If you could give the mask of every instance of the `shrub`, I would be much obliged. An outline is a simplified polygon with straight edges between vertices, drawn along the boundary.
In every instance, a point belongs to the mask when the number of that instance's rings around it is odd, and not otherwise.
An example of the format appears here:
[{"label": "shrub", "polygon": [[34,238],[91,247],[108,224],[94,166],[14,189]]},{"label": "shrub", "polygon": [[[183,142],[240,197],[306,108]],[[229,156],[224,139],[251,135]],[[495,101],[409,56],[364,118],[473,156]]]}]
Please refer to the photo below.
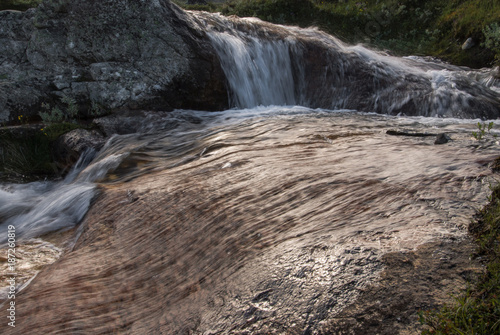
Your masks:
[{"label": "shrub", "polygon": [[500,62],[500,28],[499,24],[495,22],[487,26],[483,29],[483,33],[485,37],[485,41],[482,45],[487,48],[495,52],[497,62]]},{"label": "shrub", "polygon": [[61,97],[61,103],[66,106],[63,111],[59,106],[50,107],[52,106],[46,103],[42,103],[42,108],[46,111],[38,112],[44,123],[50,123],[71,122],[75,122],[79,109],[75,99],[68,96]]}]

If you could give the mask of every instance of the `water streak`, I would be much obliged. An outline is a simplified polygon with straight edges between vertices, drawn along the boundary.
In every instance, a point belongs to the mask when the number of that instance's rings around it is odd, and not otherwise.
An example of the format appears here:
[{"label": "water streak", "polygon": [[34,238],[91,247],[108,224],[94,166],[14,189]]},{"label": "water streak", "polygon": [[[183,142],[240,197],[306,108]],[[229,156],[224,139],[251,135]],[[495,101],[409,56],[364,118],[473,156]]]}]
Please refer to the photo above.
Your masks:
[{"label": "water streak", "polygon": [[248,108],[263,105],[296,105],[291,59],[289,53],[289,43],[285,41],[270,42],[262,41],[249,35],[244,39],[240,36],[224,33],[209,35],[219,51],[222,67],[228,79],[232,94],[232,104],[241,108]]},{"label": "water streak", "polygon": [[0,218],[3,222],[0,226],[0,245],[7,243],[7,227],[12,224],[15,228],[17,241],[40,236],[53,231],[71,228],[78,224],[87,212],[96,193],[96,182],[102,179],[108,171],[116,168],[123,158],[123,155],[109,155],[102,159],[98,159],[92,162],[95,152],[89,151],[82,156],[64,180],[58,182],[50,181],[16,185],[17,184],[3,185],[0,191]]}]

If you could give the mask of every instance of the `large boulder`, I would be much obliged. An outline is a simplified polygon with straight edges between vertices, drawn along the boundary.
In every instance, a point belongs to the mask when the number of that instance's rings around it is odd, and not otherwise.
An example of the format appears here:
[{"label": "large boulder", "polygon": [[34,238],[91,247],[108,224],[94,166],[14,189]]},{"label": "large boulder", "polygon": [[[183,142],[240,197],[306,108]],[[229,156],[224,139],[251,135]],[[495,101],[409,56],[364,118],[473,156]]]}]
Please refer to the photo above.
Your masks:
[{"label": "large boulder", "polygon": [[166,0],[147,0],[143,1],[123,0],[46,0],[39,7],[24,12],[0,11],[0,122],[10,121],[19,115],[36,115],[44,102],[55,107],[65,95],[75,99],[83,116],[94,105],[109,110],[120,108],[145,108],[153,110],[170,110],[174,108],[185,108],[209,110],[218,110],[228,107],[225,78],[216,54],[205,35],[185,12]]}]

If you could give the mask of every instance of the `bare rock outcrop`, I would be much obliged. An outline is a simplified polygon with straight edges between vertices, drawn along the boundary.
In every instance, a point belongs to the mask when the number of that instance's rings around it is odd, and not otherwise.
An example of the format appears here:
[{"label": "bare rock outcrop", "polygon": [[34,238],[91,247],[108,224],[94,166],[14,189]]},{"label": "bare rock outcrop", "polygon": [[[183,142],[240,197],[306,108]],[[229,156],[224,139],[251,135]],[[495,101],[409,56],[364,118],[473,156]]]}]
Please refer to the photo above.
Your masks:
[{"label": "bare rock outcrop", "polygon": [[154,110],[170,110],[174,108],[187,108],[209,110],[219,110],[227,107],[227,94],[224,75],[212,46],[186,13],[167,0],[134,1],[130,0],[81,1],[67,0],[46,0],[38,7],[25,12],[0,11],[0,122],[10,121],[19,115],[36,115],[43,102],[53,105],[59,104],[62,97],[69,96],[76,100],[83,116],[90,108],[92,103],[109,110],[121,108],[142,108]]}]

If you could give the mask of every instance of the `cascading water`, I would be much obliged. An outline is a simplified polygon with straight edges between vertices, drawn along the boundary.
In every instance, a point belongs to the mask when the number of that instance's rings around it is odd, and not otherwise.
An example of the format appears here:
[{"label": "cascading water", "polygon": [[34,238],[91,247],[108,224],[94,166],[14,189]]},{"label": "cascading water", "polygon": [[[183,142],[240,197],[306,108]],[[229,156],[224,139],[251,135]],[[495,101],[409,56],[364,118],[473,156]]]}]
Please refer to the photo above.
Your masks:
[{"label": "cascading water", "polygon": [[302,29],[271,25],[255,19],[228,18],[206,13],[196,13],[196,17],[207,32],[218,54],[230,88],[233,106],[247,108],[262,105],[289,105],[298,104],[314,108],[344,109],[391,114],[470,118],[495,118],[499,117],[500,95],[500,81],[496,78],[498,69],[479,71],[473,71],[436,62],[410,58],[402,59],[381,54],[359,46],[347,46],[335,38],[315,29]]},{"label": "cascading water", "polygon": [[231,103],[241,108],[249,108],[261,105],[293,105],[297,103],[295,96],[292,63],[289,52],[289,43],[285,41],[268,42],[249,36],[234,35],[229,33],[209,34],[212,41],[219,51],[221,63],[228,80],[232,92]]},{"label": "cascading water", "polygon": [[[485,203],[492,172],[485,164],[498,154],[498,144],[493,137],[480,143],[470,138],[478,120],[428,117],[424,116],[498,117],[499,85],[493,70],[471,71],[413,57],[404,59],[383,55],[360,46],[348,46],[318,30],[276,26],[253,19],[225,18],[209,13],[193,13],[193,18],[207,33],[218,54],[229,85],[233,105],[240,108],[215,113],[185,110],[168,113],[150,113],[134,134],[113,136],[95,157],[86,156],[63,181],[1,186],[0,195],[0,243],[5,241],[7,224],[15,226],[22,251],[26,239],[73,227],[82,220],[73,251],[39,274],[30,288],[15,298],[20,307],[18,333],[51,333],[65,329],[76,332],[109,333],[119,330],[128,333],[278,333],[334,333],[329,323],[382,275],[384,253],[401,251],[403,261],[394,262],[412,271],[436,264],[437,282],[456,286],[470,268],[466,262],[453,264],[460,275],[448,276],[449,259],[468,259],[468,251],[450,252],[447,245],[465,238],[465,228],[476,208]],[[387,136],[386,130],[395,128],[426,135],[448,132],[453,140],[446,145],[433,145],[435,138]],[[414,315],[399,306],[389,324],[407,328]],[[416,246],[438,240],[432,262],[414,254]],[[423,292],[420,307],[427,307],[429,282],[424,282],[414,290]],[[355,111],[419,115],[411,117],[367,114]],[[101,195],[92,206],[99,182]],[[429,278],[429,273],[417,273],[418,278]],[[440,285],[437,294],[447,295]]]},{"label": "cascading water", "polygon": [[17,185],[5,185],[4,189],[0,189],[0,218],[4,220],[0,227],[0,245],[7,243],[7,232],[8,226],[12,225],[16,227],[16,234],[17,240],[22,240],[40,236],[54,231],[72,228],[79,223],[87,212],[96,193],[96,183],[103,178],[107,172],[116,168],[128,153],[110,153],[105,150],[106,154],[102,154],[93,161],[95,151],[89,150],[81,156],[79,160],[65,178],[61,182],[48,181]]}]

